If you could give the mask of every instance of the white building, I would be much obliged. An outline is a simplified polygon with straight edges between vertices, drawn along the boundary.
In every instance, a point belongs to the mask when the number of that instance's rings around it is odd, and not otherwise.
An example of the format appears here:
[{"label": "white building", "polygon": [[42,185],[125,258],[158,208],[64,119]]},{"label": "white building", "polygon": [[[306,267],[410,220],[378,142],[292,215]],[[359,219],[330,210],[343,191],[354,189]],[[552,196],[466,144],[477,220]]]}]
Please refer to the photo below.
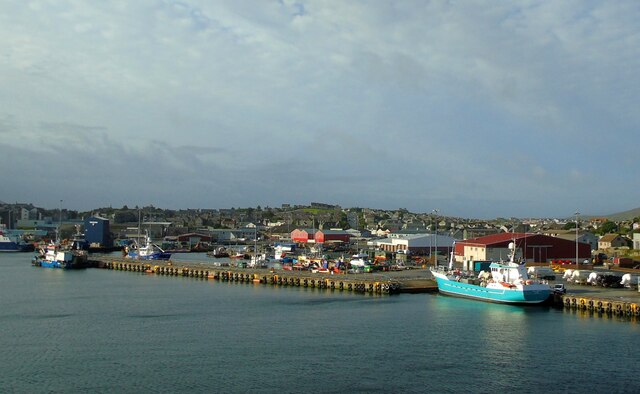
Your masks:
[{"label": "white building", "polygon": [[372,241],[375,247],[388,252],[409,251],[410,254],[430,255],[437,247],[439,254],[447,256],[452,249],[455,239],[446,235],[424,234],[407,235],[393,234],[389,234],[388,238],[379,240]]}]

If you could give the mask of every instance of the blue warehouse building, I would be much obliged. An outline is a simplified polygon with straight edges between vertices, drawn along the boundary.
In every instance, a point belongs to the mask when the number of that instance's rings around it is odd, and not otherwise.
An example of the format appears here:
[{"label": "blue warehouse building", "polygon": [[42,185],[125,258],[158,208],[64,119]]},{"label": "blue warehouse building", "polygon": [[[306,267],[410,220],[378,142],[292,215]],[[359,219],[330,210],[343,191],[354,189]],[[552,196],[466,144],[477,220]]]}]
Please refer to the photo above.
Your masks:
[{"label": "blue warehouse building", "polygon": [[110,231],[110,224],[108,219],[96,216],[91,216],[93,217],[86,218],[84,224],[86,241],[92,246],[97,246],[105,248],[109,248],[113,247],[113,242]]}]

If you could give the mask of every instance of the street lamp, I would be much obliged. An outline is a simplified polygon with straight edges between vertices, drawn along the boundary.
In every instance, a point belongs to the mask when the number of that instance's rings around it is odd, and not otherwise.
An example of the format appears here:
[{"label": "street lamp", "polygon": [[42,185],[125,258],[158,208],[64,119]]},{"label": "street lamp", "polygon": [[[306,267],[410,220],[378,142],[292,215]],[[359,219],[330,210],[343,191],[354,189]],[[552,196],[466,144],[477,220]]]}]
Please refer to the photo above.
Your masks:
[{"label": "street lamp", "polygon": [[61,232],[62,210],[62,205],[63,201],[61,198],[60,202],[59,213],[59,222],[57,232],[57,242],[59,245],[61,238]]},{"label": "street lamp", "polygon": [[438,267],[438,263],[437,256],[438,258],[437,242],[437,233],[438,221],[437,219],[438,209],[431,210],[434,214],[435,220],[435,228],[434,247],[435,257],[434,262],[436,270]]},{"label": "street lamp", "polygon": [[[430,239],[429,244],[429,258],[430,260],[433,255],[433,241],[434,240]],[[433,235],[433,216],[431,212],[429,215],[430,220],[429,229],[431,235]]]},{"label": "street lamp", "polygon": [[578,267],[579,262],[578,249],[578,234],[579,222],[578,217],[580,213],[577,209],[575,213],[576,219],[576,262],[576,270]]}]

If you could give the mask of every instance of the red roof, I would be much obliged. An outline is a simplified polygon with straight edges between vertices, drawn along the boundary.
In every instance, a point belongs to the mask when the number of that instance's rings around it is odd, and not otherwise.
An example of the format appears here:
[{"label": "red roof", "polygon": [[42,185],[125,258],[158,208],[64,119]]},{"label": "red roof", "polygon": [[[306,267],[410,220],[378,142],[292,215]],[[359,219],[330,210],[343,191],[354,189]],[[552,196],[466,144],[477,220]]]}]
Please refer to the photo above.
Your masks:
[{"label": "red roof", "polygon": [[507,244],[515,240],[516,242],[522,239],[536,235],[537,234],[515,233],[499,233],[465,240],[456,242],[462,244],[471,244],[487,246],[492,245],[503,244]]},{"label": "red roof", "polygon": [[[509,243],[514,242],[517,248],[523,250],[526,257],[535,261],[548,261],[554,259],[563,259],[571,256],[575,256],[576,250],[576,243],[573,241],[555,237],[540,234],[526,233],[500,233],[456,242],[455,254],[463,257],[465,246],[476,246],[488,248],[504,248],[508,247]],[[580,258],[589,258],[591,251],[589,244],[578,242]]]}]

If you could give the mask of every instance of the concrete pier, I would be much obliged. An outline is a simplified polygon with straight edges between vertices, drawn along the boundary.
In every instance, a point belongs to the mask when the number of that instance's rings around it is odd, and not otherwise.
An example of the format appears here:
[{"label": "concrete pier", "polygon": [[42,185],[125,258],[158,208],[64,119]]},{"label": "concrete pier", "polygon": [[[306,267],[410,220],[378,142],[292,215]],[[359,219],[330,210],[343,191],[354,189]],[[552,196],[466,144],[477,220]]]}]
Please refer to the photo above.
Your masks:
[{"label": "concrete pier", "polygon": [[633,317],[640,317],[640,300],[637,302],[612,298],[604,298],[598,295],[582,295],[568,294],[566,295],[556,295],[555,302],[563,306],[567,309],[572,309],[593,312],[598,315],[611,315]]},{"label": "concrete pier", "polygon": [[426,277],[416,277],[406,278],[394,272],[358,274],[338,274],[312,273],[308,271],[293,271],[250,268],[220,267],[194,262],[189,263],[183,262],[178,263],[170,261],[143,261],[120,259],[105,259],[92,262],[95,267],[107,269],[159,275],[187,277],[232,282],[261,284],[265,285],[303,287],[376,294],[392,294],[406,292],[416,293],[425,292],[437,292],[437,286],[434,280]]},{"label": "concrete pier", "polygon": [[[106,269],[141,273],[155,275],[185,277],[228,282],[247,283],[258,285],[301,287],[337,291],[346,291],[367,294],[425,293],[438,291],[437,285],[429,270],[425,269],[354,274],[339,274],[313,273],[309,271],[296,271],[230,267],[223,267],[201,262],[145,261],[122,259],[104,258],[92,261],[92,266]],[[568,294],[553,294],[549,303],[555,307],[582,312],[595,317],[608,317],[613,316],[628,317],[631,321],[640,320],[640,293],[629,289],[613,289],[582,285],[568,284]]]}]

